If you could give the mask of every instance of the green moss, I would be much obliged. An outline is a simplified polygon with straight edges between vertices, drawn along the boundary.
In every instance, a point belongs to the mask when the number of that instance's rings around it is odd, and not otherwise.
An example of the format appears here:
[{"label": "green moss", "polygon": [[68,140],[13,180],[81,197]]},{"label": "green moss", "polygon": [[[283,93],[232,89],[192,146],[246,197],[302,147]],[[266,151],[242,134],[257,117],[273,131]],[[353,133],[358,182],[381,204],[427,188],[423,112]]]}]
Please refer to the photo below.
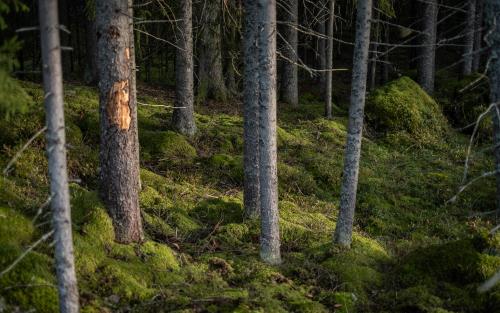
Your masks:
[{"label": "green moss", "polygon": [[19,245],[25,244],[29,242],[33,237],[34,229],[32,223],[24,216],[13,210],[14,209],[0,207],[0,241],[3,245],[7,243],[13,244],[14,242]]},{"label": "green moss", "polygon": [[207,164],[212,172],[214,170],[221,174],[217,176],[227,177],[232,183],[234,183],[242,186],[244,173],[243,172],[243,158],[240,156],[233,156],[225,154],[216,154],[207,159]]},{"label": "green moss", "polygon": [[279,185],[282,190],[293,193],[301,193],[307,195],[312,194],[317,191],[317,187],[316,182],[311,174],[302,168],[297,166],[292,166],[279,162],[278,165],[278,171]]},{"label": "green moss", "polygon": [[13,79],[5,70],[0,70],[0,97],[3,101],[0,101],[0,119],[8,119],[14,115],[21,113],[26,113],[30,108],[33,104],[33,100],[24,89],[17,79]]},{"label": "green moss", "polygon": [[443,133],[446,128],[446,120],[443,116],[437,103],[411,79],[407,77],[402,77],[397,80],[391,82],[386,85],[375,90],[369,97],[366,112],[369,123],[377,129],[384,132],[397,132],[404,131],[409,133],[415,138],[424,139],[428,139]]},{"label": "green moss", "polygon": [[171,131],[142,131],[139,138],[143,155],[143,157],[146,161],[151,160],[156,160],[162,168],[168,168],[169,166],[188,165],[192,164],[197,156],[197,153],[194,147],[188,142],[184,136]]}]

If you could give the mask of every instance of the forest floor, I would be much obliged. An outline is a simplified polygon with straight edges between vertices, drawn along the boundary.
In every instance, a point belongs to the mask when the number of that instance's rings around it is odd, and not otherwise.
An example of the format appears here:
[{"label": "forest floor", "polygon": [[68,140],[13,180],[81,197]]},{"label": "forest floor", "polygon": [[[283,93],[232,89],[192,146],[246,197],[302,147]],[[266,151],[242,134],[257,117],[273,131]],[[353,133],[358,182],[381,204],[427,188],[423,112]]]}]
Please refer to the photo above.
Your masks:
[{"label": "forest floor", "polygon": [[[111,221],[97,195],[99,127],[97,90],[75,84],[65,85],[67,134],[76,262],[83,312],[474,312],[500,312],[500,287],[482,295],[476,292],[477,286],[500,268],[499,238],[487,235],[493,224],[481,212],[494,210],[494,179],[486,178],[471,186],[453,203],[448,202],[456,193],[461,183],[469,136],[455,131],[445,122],[440,110],[428,110],[410,102],[408,111],[397,111],[409,101],[430,101],[411,82],[404,80],[375,92],[368,104],[368,124],[363,146],[354,241],[351,250],[342,250],[330,243],[337,215],[347,120],[345,110],[338,108],[334,120],[323,119],[323,103],[312,93],[303,93],[299,109],[279,107],[279,200],[283,261],[281,266],[269,266],[259,261],[259,222],[243,220],[242,195],[242,123],[240,103],[198,105],[196,117],[199,133],[193,138],[186,138],[171,131],[171,109],[147,105],[172,105],[172,96],[151,88],[139,90],[139,115],[142,189],[140,199],[147,239],[142,245],[122,245],[115,243]],[[7,174],[0,176],[0,270],[4,269],[32,244],[50,230],[50,213],[47,207],[48,183],[44,139],[40,136],[27,148]],[[39,245],[8,273],[0,277],[0,311],[57,312],[57,304],[52,246],[49,240]],[[43,96],[40,84],[21,82],[33,101],[30,111],[0,122],[0,168],[4,168],[25,142],[44,126]],[[490,152],[475,148],[468,177],[475,177],[494,168]],[[451,102],[443,90],[441,103]],[[479,147],[489,146],[484,138]]]}]

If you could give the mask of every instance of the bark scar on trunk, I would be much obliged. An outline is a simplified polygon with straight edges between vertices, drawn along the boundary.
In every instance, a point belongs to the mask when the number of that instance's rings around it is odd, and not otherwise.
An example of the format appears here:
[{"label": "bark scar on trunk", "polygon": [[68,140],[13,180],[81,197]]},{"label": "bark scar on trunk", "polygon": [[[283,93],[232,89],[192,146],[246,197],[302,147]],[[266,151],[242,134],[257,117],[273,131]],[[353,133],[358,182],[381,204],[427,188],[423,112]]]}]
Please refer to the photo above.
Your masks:
[{"label": "bark scar on trunk", "polygon": [[111,89],[108,97],[107,108],[107,113],[110,123],[115,125],[121,130],[128,130],[130,126],[131,119],[129,101],[129,85],[128,80],[122,80],[114,83]]}]

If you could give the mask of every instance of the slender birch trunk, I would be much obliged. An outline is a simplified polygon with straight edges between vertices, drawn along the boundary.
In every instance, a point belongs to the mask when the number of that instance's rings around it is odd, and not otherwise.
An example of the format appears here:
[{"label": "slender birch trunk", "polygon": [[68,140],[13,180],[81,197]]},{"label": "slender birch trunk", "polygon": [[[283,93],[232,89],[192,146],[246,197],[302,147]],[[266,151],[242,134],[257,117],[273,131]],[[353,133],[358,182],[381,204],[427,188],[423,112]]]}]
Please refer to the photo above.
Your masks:
[{"label": "slender birch trunk", "polygon": [[243,41],[244,53],[244,93],[243,97],[244,109],[244,195],[243,193],[245,213],[248,218],[257,218],[260,214],[260,194],[259,171],[259,70],[258,39],[259,38],[258,19],[259,9],[254,0],[244,0],[245,17],[244,42]]},{"label": "slender birch trunk", "polygon": [[418,82],[427,93],[432,94],[434,93],[435,69],[436,38],[437,18],[438,7],[437,4],[437,0],[429,0],[421,4],[423,6],[422,15],[424,19],[423,28],[424,35],[422,35],[422,46],[417,67],[418,75]]},{"label": "slender birch trunk", "polygon": [[277,151],[276,79],[276,0],[257,0],[259,11],[257,17],[259,28],[258,46],[259,76],[259,87],[260,91],[259,100],[259,171],[261,216],[261,245],[260,254],[263,261],[270,264],[281,264],[278,202]]},{"label": "slender birch trunk", "polygon": [[356,200],[363,127],[368,63],[372,9],[372,0],[358,0],[357,6],[356,37],[354,50],[351,101],[349,112],[349,118],[342,184],[340,199],[340,210],[336,226],[334,237],[334,242],[343,246],[350,247],[352,240],[352,232]]},{"label": "slender birch trunk", "polygon": [[[326,65],[327,70],[333,68],[333,37],[335,6],[335,0],[329,0],[329,17],[327,25],[327,38]],[[326,71],[325,88],[325,114],[326,118],[332,118],[332,77],[333,73],[330,71]]]},{"label": "slender birch trunk", "polygon": [[131,0],[97,0],[96,5],[96,18],[98,33],[98,62],[99,74],[101,134],[100,157],[100,194],[113,220],[115,231],[116,241],[123,243],[139,242],[143,240],[142,224],[138,199],[139,189],[139,149],[137,123],[137,111],[135,77],[135,60],[133,31],[131,25]]},{"label": "slender birch trunk", "polygon": [[462,64],[462,76],[469,76],[472,72],[473,59],[475,30],[476,10],[476,0],[468,0],[468,4],[466,22],[464,42],[464,46],[463,55],[464,61]]},{"label": "slender birch trunk", "polygon": [[73,249],[69,188],[68,183],[64,111],[63,96],[63,79],[61,59],[61,49],[59,28],[57,0],[39,0],[39,12],[43,69],[44,98],[46,114],[47,134],[47,144],[48,164],[50,181],[51,207],[53,214],[53,221],[55,245],[55,256],[59,298],[60,313],[74,313],[79,312],[79,301]]},{"label": "slender birch trunk", "polygon": [[180,3],[180,15],[181,21],[179,26],[178,41],[178,49],[176,49],[176,96],[175,107],[172,117],[172,121],[175,128],[184,135],[193,136],[196,131],[196,126],[194,116],[194,88],[193,65],[193,49],[192,26],[192,0],[182,0]]},{"label": "slender birch trunk", "polygon": [[298,53],[298,34],[297,30],[298,20],[298,0],[288,0],[284,5],[284,14],[285,20],[289,25],[285,25],[285,31],[284,38],[286,42],[284,44],[284,52],[285,59],[283,63],[283,70],[281,87],[282,101],[294,107],[298,107],[298,73],[297,69]]}]

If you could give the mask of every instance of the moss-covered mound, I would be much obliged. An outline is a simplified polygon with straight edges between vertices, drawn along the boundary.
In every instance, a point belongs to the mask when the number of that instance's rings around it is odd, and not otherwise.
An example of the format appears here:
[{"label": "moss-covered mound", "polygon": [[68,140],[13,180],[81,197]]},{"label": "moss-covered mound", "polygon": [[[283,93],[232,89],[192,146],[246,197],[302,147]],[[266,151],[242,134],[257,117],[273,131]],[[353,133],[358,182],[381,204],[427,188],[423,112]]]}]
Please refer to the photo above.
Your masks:
[{"label": "moss-covered mound", "polygon": [[422,139],[426,139],[433,138],[442,134],[447,127],[447,123],[442,113],[440,108],[433,98],[426,93],[416,82],[407,77],[402,77],[375,90],[369,96],[366,108],[367,119],[370,125],[379,131],[388,133],[401,132],[406,132],[415,138]]}]

